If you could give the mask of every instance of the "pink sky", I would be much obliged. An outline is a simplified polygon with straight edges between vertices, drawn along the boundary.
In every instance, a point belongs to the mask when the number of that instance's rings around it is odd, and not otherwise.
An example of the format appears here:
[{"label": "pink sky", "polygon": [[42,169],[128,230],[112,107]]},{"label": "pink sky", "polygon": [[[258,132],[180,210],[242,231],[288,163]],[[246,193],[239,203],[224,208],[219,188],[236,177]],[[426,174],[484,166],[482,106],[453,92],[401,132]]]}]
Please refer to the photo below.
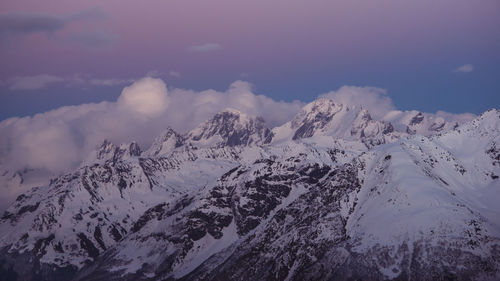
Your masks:
[{"label": "pink sky", "polygon": [[[166,72],[175,71],[182,76],[174,82],[183,87],[225,87],[231,82],[241,78],[243,73],[258,86],[272,93],[301,87],[309,82],[311,91],[330,89],[349,83],[367,83],[399,90],[402,79],[410,81],[419,72],[428,76],[437,68],[445,69],[448,76],[450,68],[470,63],[477,65],[484,63],[489,70],[485,77],[495,76],[491,69],[500,58],[497,51],[500,47],[500,2],[495,0],[475,1],[453,0],[435,1],[300,1],[296,0],[256,1],[127,1],[119,0],[97,1],[73,1],[51,0],[46,1],[4,0],[0,5],[0,13],[21,12],[64,17],[94,8],[102,12],[106,18],[71,21],[52,34],[42,32],[11,36],[0,43],[0,59],[3,65],[0,71],[0,80],[7,80],[16,76],[47,74],[62,76],[80,74],[98,77],[137,78],[152,70]],[[204,53],[189,52],[189,46],[217,43],[222,49]],[[405,73],[406,77],[395,77],[393,82],[379,78],[381,68],[387,69],[386,76]],[[500,89],[489,77],[487,90],[491,92]],[[92,45],[102,35],[105,43]],[[297,87],[293,87],[293,81],[301,81]],[[438,85],[438,91],[445,89],[445,85]],[[286,98],[283,92],[276,97]],[[292,98],[300,98],[296,92]]]}]

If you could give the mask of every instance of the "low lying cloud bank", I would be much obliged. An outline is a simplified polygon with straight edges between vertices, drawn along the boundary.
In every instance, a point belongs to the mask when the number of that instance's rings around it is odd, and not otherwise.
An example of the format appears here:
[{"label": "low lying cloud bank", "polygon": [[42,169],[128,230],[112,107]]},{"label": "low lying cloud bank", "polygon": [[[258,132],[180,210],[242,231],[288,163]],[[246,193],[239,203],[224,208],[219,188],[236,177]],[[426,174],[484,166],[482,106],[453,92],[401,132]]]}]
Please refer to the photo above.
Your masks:
[{"label": "low lying cloud bank", "polygon": [[60,173],[74,168],[105,139],[118,143],[136,141],[144,148],[150,145],[151,140],[169,127],[181,132],[185,132],[228,107],[234,108],[250,114],[264,117],[269,126],[277,126],[291,119],[304,104],[297,101],[289,103],[275,101],[262,95],[253,94],[250,83],[236,80],[225,92],[210,90],[199,92],[180,89],[168,90],[163,80],[149,77],[139,80],[124,89],[116,102],[104,102],[96,104],[84,104],[76,106],[68,106],[29,117],[11,118],[0,122],[0,165],[5,169],[12,171],[27,169],[42,169],[52,173]]},{"label": "low lying cloud bank", "polygon": [[[399,117],[408,115],[403,111],[397,110],[393,103],[386,90],[381,88],[371,87],[343,86],[336,91],[332,91],[322,95],[319,97],[329,98],[339,103],[354,106],[358,106],[368,110],[371,116],[376,120],[383,120],[391,122],[397,122]],[[442,111],[437,111],[433,116],[452,123],[457,122],[460,124],[473,119],[475,115],[469,113],[455,114]],[[413,109],[412,113],[416,114],[419,112]]]},{"label": "low lying cloud bank", "polygon": [[[0,198],[0,212],[21,193],[34,186],[47,184],[50,177],[72,170],[82,163],[91,152],[106,139],[118,144],[137,141],[143,149],[147,149],[154,138],[159,136],[168,126],[183,134],[226,108],[235,108],[250,115],[262,116],[270,127],[278,126],[292,119],[305,104],[299,101],[289,102],[277,101],[262,95],[255,94],[250,83],[242,81],[233,82],[226,91],[207,90],[199,92],[181,89],[169,89],[161,79],[148,77],[136,81],[124,88],[116,102],[103,102],[96,104],[84,104],[76,106],[67,106],[51,111],[23,118],[11,118],[0,122],[0,186],[2,194]],[[320,96],[330,98],[339,103],[361,106],[369,111],[374,118],[388,120],[396,118],[404,112],[396,110],[385,90],[379,88],[346,86]],[[462,121],[472,119],[472,114],[454,114],[438,111],[435,115],[449,121]],[[31,81],[31,87],[36,87],[39,80],[55,80],[50,77],[40,77]],[[122,81],[100,81],[104,83],[122,83]]]},{"label": "low lying cloud bank", "polygon": [[[116,102],[104,102],[96,104],[84,104],[76,106],[68,106],[29,117],[11,118],[0,122],[0,168],[4,170],[18,171],[26,168],[44,170],[54,174],[60,173],[74,168],[105,139],[118,143],[137,141],[144,149],[148,147],[153,139],[169,127],[181,133],[186,132],[226,108],[234,108],[251,115],[262,116],[270,127],[278,126],[292,119],[304,104],[298,101],[290,102],[277,101],[262,95],[255,94],[252,89],[252,85],[247,82],[239,81],[233,82],[225,92],[210,90],[199,92],[181,89],[169,89],[161,79],[148,77],[139,80],[124,88]],[[397,111],[385,90],[378,88],[345,86],[337,90],[322,95],[344,104],[363,106],[377,119],[382,119],[389,114]],[[447,120],[471,118],[471,115],[457,115],[439,111],[438,114]]]}]

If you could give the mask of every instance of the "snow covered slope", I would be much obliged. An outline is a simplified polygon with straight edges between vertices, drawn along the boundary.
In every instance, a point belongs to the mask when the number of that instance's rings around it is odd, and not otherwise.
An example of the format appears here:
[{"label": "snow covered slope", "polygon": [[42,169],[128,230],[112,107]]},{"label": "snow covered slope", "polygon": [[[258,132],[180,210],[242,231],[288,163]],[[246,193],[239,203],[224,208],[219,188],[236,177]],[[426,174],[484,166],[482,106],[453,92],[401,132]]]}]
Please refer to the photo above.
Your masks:
[{"label": "snow covered slope", "polygon": [[211,119],[201,124],[187,135],[187,142],[194,146],[200,146],[202,147],[250,145],[261,145],[270,141],[270,131],[265,125],[265,121],[259,117],[251,117],[235,109],[228,109],[217,114]]},{"label": "snow covered slope", "polygon": [[327,99],[319,99],[307,105],[297,114],[293,120],[279,127],[273,129],[273,142],[291,140],[295,140],[317,136],[330,136],[347,140],[358,140],[366,138],[371,138],[382,137],[392,132],[393,128],[391,124],[386,122],[374,121],[366,110],[353,106],[348,106],[341,104],[336,104],[333,100]]},{"label": "snow covered slope", "polygon": [[431,136],[421,135],[418,128],[429,128],[424,118],[417,123],[400,130],[387,121],[374,121],[366,110],[337,104],[324,99],[309,104],[291,122],[269,131],[262,119],[231,110],[221,112],[189,133],[181,135],[169,129],[152,143],[151,147],[143,152],[135,143],[120,145],[104,142],[78,170],[52,180],[50,185],[38,187],[17,198],[0,220],[0,276],[7,280],[346,280],[435,280],[498,280],[500,274],[500,110],[490,110],[472,121],[457,127],[445,124]]},{"label": "snow covered slope", "polygon": [[392,123],[396,131],[406,132],[409,134],[418,134],[428,136],[441,132],[451,130],[459,126],[462,122],[470,121],[474,117],[470,114],[462,114],[459,118],[455,115],[453,119],[449,114],[440,113],[434,114],[419,112],[414,110],[410,111],[399,111],[395,110],[388,113],[381,120]]}]

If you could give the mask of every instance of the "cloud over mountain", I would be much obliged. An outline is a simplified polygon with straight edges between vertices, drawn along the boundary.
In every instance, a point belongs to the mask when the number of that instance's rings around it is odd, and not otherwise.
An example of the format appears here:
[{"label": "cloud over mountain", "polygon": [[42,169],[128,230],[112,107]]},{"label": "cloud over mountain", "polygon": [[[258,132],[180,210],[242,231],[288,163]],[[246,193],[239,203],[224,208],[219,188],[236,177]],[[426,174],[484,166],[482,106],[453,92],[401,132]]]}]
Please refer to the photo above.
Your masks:
[{"label": "cloud over mountain", "polygon": [[119,107],[139,114],[148,117],[153,117],[162,113],[167,108],[168,104],[167,88],[164,82],[160,79],[148,78],[144,78],[129,86],[124,88],[117,102]]},{"label": "cloud over mountain", "polygon": [[183,133],[228,107],[234,108],[250,114],[264,117],[269,126],[276,126],[290,120],[303,104],[297,101],[291,103],[276,101],[262,95],[253,93],[250,83],[236,80],[225,92],[210,90],[198,92],[189,90],[177,89],[168,90],[164,82],[160,79],[146,77],[123,89],[122,93],[116,102],[103,102],[96,104],[84,104],[76,106],[66,106],[58,109],[28,117],[12,118],[0,122],[0,163],[9,169],[16,170],[25,168],[44,169],[55,173],[64,171],[79,164],[87,154],[105,139],[118,143],[136,140],[144,147],[150,145],[150,141],[169,126]]},{"label": "cloud over mountain", "polygon": [[[233,108],[250,115],[263,117],[270,129],[291,120],[304,104],[298,101],[289,102],[279,101],[255,93],[250,83],[243,81],[234,81],[226,91],[207,90],[198,92],[191,90],[168,88],[162,79],[145,77],[124,88],[117,101],[63,107],[47,112],[28,117],[12,118],[0,122],[0,164],[4,169],[15,171],[27,168],[44,170],[53,173],[60,173],[77,166],[105,139],[118,143],[137,141],[143,148],[147,148],[155,137],[169,127],[181,133],[186,132],[224,109]],[[320,96],[333,99],[337,103],[360,106],[368,110],[373,118],[380,119],[387,115],[398,113],[384,88],[345,86],[335,91],[329,92]],[[472,115],[458,115],[439,111],[438,115],[449,121],[461,121],[470,119]]]},{"label": "cloud over mountain", "polygon": [[336,91],[329,92],[320,96],[321,97],[333,99],[337,103],[360,106],[368,110],[373,117],[377,118],[381,118],[390,111],[396,109],[392,102],[385,89],[374,87],[343,86]]}]

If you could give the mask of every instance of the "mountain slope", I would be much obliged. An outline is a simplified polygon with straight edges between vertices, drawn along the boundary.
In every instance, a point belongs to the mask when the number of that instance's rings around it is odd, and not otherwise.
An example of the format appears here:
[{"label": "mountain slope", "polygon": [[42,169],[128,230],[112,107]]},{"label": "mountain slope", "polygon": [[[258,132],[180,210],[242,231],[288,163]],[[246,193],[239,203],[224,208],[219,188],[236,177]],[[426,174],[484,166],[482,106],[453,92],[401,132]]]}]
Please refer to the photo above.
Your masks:
[{"label": "mountain slope", "polygon": [[391,129],[392,123],[373,120],[366,110],[340,105],[328,100],[320,100],[310,104],[290,122],[272,131],[266,128],[263,120],[230,110],[218,114],[189,133],[181,135],[169,129],[144,152],[134,143],[118,146],[106,141],[76,171],[52,180],[50,185],[38,187],[19,197],[0,219],[0,275],[9,280],[336,280],[368,279],[429,280],[435,279],[492,280],[500,278],[500,196],[500,111],[490,110],[472,121],[450,130],[443,129],[430,137]]},{"label": "mountain slope", "polygon": [[363,140],[368,139],[372,140],[377,140],[377,144],[385,142],[385,137],[390,135],[393,131],[393,127],[390,123],[373,120],[367,110],[356,107],[352,107],[336,103],[332,100],[328,99],[319,99],[308,104],[296,115],[292,121],[288,122],[281,126],[273,129],[273,142],[277,142],[291,140],[296,140],[318,136],[331,136],[337,138],[348,140]]},{"label": "mountain slope", "polygon": [[258,145],[270,142],[271,132],[265,125],[265,121],[259,117],[250,117],[237,110],[232,109],[228,109],[217,114],[211,119],[201,124],[187,135],[187,142],[195,146],[221,146]]},{"label": "mountain slope", "polygon": [[[499,172],[496,162],[497,152],[492,153],[491,144],[498,142],[500,118],[498,111],[492,111],[484,114],[478,119],[446,135],[440,136],[433,140],[423,137],[414,137],[392,144],[380,146],[374,151],[360,155],[353,164],[333,174],[338,176],[313,186],[319,191],[305,193],[284,209],[280,211],[256,233],[235,246],[223,261],[215,263],[220,257],[213,257],[184,279],[188,280],[207,279],[213,280],[238,279],[253,280],[309,280],[394,279],[430,280],[434,279],[485,280],[496,280],[499,276],[500,225],[498,221],[500,210],[497,206],[483,204],[484,192],[497,195],[490,202],[499,200],[500,188],[499,180],[490,174]],[[472,135],[479,139],[474,160],[451,154],[438,145],[452,137],[457,141],[464,141]],[[340,197],[328,202],[328,196],[332,193]],[[478,170],[477,159],[485,165]]]}]

